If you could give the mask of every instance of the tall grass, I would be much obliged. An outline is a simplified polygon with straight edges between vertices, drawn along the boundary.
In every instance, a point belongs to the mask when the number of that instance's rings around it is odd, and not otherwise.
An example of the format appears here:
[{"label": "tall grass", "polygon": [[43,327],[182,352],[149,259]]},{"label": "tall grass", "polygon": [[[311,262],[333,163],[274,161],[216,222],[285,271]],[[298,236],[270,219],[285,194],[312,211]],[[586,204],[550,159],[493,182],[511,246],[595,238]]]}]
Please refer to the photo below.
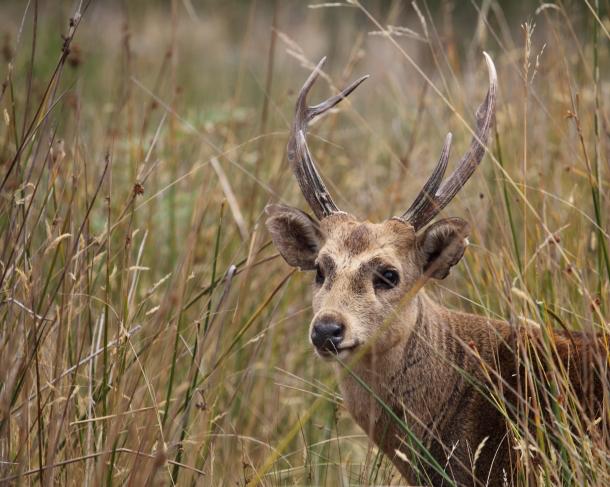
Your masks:
[{"label": "tall grass", "polygon": [[[191,2],[115,4],[29,1],[0,5],[3,65],[0,101],[0,412],[0,484],[15,485],[330,485],[402,483],[393,467],[348,416],[330,367],[314,359],[307,338],[310,310],[309,275],[288,268],[270,242],[263,223],[266,203],[279,201],[306,209],[284,154],[297,91],[322,55],[329,55],[325,75],[310,97],[319,100],[365,73],[372,78],[338,109],[312,124],[310,146],[340,206],[362,218],[379,221],[406,207],[427,179],[448,130],[454,133],[453,165],[469,142],[475,111],[487,88],[483,49],[493,57],[500,77],[495,139],[481,167],[443,214],[463,217],[473,225],[472,245],[450,279],[425,287],[444,306],[542,328],[546,349],[522,360],[530,372],[553,356],[553,329],[608,332],[610,204],[609,19],[607,2],[507,5],[490,2],[437,6],[396,1],[311,8],[299,2]],[[597,426],[583,423],[563,369],[548,375],[547,396],[534,398],[536,436],[526,433],[527,418],[514,421],[500,391],[473,384],[505,413],[513,445],[521,454],[516,478],[507,478],[508,485],[610,485],[610,443],[605,416]],[[410,436],[414,462],[432,461]],[[530,16],[537,25],[524,40],[521,26]]]}]

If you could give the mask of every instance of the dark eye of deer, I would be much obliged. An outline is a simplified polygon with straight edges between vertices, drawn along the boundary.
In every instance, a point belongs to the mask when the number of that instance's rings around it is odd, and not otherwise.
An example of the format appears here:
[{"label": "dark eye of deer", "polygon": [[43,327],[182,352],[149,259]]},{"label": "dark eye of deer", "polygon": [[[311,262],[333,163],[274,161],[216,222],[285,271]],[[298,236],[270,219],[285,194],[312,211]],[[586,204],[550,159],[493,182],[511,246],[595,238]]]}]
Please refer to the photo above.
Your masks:
[{"label": "dark eye of deer", "polygon": [[399,278],[398,274],[395,270],[391,270],[391,269],[380,272],[375,273],[373,280],[373,284],[375,289],[390,289],[396,286],[398,282]]},{"label": "dark eye of deer", "polygon": [[315,282],[320,285],[324,283],[325,277],[319,265],[317,266],[316,267],[316,273]]}]

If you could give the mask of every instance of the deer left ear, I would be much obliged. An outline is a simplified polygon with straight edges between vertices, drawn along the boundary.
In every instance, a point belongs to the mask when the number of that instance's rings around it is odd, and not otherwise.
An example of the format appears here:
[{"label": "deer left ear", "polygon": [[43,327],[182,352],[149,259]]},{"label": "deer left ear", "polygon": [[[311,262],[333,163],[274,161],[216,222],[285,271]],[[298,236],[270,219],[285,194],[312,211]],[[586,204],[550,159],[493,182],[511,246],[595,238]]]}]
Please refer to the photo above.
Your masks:
[{"label": "deer left ear", "polygon": [[465,221],[459,218],[449,218],[437,222],[427,227],[424,232],[417,237],[417,245],[424,274],[428,273],[430,278],[439,279],[443,279],[449,275],[451,268],[457,264],[462,257],[468,244],[467,236],[470,234],[470,225]]},{"label": "deer left ear", "polygon": [[284,259],[290,266],[299,268],[303,270],[315,270],[315,260],[325,240],[319,228],[319,223],[314,221],[305,213],[298,209],[282,205],[268,205],[265,209],[269,216],[266,222],[267,227],[274,243]]}]

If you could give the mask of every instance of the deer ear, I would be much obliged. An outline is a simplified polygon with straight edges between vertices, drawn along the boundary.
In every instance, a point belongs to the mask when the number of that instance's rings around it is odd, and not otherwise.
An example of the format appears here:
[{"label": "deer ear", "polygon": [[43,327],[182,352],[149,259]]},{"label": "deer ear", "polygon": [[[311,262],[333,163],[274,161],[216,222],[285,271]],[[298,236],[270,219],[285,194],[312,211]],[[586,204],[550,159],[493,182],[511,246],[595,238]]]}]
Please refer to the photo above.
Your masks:
[{"label": "deer ear", "polygon": [[417,245],[424,273],[428,273],[430,278],[439,279],[444,279],[450,272],[452,267],[456,265],[462,257],[468,244],[467,236],[470,232],[470,225],[465,221],[459,218],[449,218],[437,222],[427,227],[424,232],[417,237]]},{"label": "deer ear", "polygon": [[313,270],[315,266],[315,260],[324,240],[323,236],[319,229],[319,224],[305,213],[295,208],[281,205],[267,205],[266,210],[269,217],[265,223],[275,245],[284,259],[290,266],[299,268],[303,270]]}]

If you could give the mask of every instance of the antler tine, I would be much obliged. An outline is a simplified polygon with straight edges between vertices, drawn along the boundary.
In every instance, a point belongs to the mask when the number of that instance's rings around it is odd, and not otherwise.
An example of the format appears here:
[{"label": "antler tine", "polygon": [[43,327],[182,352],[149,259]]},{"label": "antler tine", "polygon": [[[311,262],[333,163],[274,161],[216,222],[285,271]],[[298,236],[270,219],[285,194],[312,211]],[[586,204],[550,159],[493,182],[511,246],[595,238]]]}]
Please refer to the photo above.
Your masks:
[{"label": "antler tine", "polygon": [[447,167],[450,153],[452,139],[452,135],[450,132],[446,137],[439,161],[434,171],[431,175],[421,191],[408,209],[400,218],[406,221],[410,221],[414,219],[416,215],[426,213],[434,203],[434,196],[441,183]]},{"label": "antler tine", "polygon": [[306,136],[308,123],[312,118],[323,113],[337,104],[345,98],[369,76],[360,78],[341,93],[332,97],[324,102],[312,107],[306,106],[306,98],[310,89],[318,77],[326,58],[324,57],[309,77],[299,92],[287,150],[289,161],[305,198],[319,220],[340,211],[332,199],[316,169],[313,159],[308,149]]},{"label": "antler tine", "polygon": [[489,136],[489,132],[495,120],[495,115],[497,91],[497,76],[495,66],[488,54],[484,51],[489,73],[489,90],[483,103],[476,112],[476,127],[475,134],[467,150],[450,176],[441,185],[440,183],[446,167],[451,140],[451,133],[447,136],[441,157],[436,169],[409,209],[400,218],[411,224],[416,231],[428,223],[448,204],[459,191],[474,172],[484,156]]}]

